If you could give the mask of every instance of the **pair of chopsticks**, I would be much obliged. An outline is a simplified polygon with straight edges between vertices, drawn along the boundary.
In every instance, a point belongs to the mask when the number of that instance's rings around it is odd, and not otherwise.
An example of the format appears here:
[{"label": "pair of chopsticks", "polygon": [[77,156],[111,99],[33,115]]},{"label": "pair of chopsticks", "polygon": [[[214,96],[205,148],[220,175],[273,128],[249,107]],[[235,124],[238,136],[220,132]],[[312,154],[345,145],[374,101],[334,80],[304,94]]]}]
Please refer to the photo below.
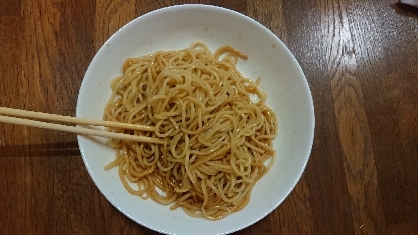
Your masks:
[{"label": "pair of chopsticks", "polygon": [[[110,138],[128,140],[147,143],[164,144],[161,139],[143,136],[132,135],[128,134],[111,132],[110,131],[86,128],[83,125],[123,128],[131,130],[139,130],[152,132],[156,130],[156,127],[149,126],[125,123],[108,121],[96,120],[51,114],[39,112],[29,111],[4,107],[0,107],[0,122],[5,123],[28,126],[59,131],[75,133],[86,136],[98,136]],[[45,121],[32,120],[34,119],[45,120],[50,121],[71,123],[82,126],[71,126],[61,124],[44,122]]]}]

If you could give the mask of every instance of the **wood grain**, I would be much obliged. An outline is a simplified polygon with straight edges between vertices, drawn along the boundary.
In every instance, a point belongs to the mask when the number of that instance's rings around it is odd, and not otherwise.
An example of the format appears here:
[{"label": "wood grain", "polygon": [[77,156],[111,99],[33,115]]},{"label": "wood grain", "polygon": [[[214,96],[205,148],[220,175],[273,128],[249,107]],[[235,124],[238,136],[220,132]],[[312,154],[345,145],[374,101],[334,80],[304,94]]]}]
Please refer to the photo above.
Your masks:
[{"label": "wood grain", "polygon": [[[124,24],[146,13],[162,7],[188,3],[210,4],[235,10],[256,20],[268,28],[286,44],[300,64],[308,80],[314,101],[316,121],[315,138],[309,162],[301,179],[289,196],[277,209],[260,221],[235,234],[416,234],[418,228],[418,12],[389,0],[346,0],[287,1],[281,0],[226,0],[167,0],[151,1],[123,0],[25,1],[1,0],[0,5],[0,106],[67,115],[75,115],[76,100],[83,76],[92,58],[103,43]],[[0,234],[159,234],[134,222],[122,214],[103,197],[90,178],[81,158],[75,135],[0,123]]]},{"label": "wood grain", "polygon": [[328,57],[328,70],[331,76],[331,87],[334,103],[334,109],[342,153],[344,167],[348,190],[350,197],[350,207],[353,220],[354,233],[358,234],[362,233],[371,234],[381,234],[384,223],[382,215],[382,208],[379,207],[380,201],[374,156],[371,143],[369,126],[364,107],[363,92],[356,73],[357,69],[357,61],[355,47],[356,42],[354,37],[352,36],[355,29],[350,26],[347,5],[343,2],[339,3],[330,1],[326,6],[322,6],[324,19],[322,24],[328,34],[323,36],[330,42],[326,49]]}]

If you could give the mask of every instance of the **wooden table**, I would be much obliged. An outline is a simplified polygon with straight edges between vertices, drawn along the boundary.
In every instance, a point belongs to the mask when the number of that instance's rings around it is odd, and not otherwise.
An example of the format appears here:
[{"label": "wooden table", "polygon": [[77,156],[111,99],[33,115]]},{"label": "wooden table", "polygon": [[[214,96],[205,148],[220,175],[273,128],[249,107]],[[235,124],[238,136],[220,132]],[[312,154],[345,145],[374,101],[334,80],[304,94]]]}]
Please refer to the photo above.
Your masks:
[{"label": "wooden table", "polygon": [[[236,234],[417,234],[418,227],[418,10],[397,5],[395,0],[301,1],[267,0],[212,0],[193,1],[77,0],[70,1],[46,0],[0,0],[0,105],[9,107],[74,116],[79,87],[90,61],[104,41],[123,25],[135,18],[155,9],[175,4],[200,3],[222,6],[242,13],[260,22],[278,36],[292,51],[305,73],[313,95],[316,119],[315,138],[311,156],[302,178],[288,198],[268,216]],[[157,234],[130,220],[110,204],[100,193],[89,176],[81,159],[75,135],[71,134],[0,123],[0,234]]]}]

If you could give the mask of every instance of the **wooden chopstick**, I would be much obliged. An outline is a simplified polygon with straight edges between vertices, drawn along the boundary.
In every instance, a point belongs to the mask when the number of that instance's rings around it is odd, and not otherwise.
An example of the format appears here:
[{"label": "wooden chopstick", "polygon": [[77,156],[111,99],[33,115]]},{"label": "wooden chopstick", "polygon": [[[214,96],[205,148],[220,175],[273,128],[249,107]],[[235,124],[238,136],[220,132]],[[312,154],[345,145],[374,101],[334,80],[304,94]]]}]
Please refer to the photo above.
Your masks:
[{"label": "wooden chopstick", "polygon": [[4,107],[0,107],[0,115],[12,116],[30,118],[35,119],[39,119],[53,121],[66,122],[75,124],[79,124],[101,126],[122,128],[126,129],[135,130],[139,130],[148,131],[152,132],[156,130],[156,128],[152,126],[139,125],[135,124],[116,122],[109,121],[97,120],[82,118],[53,114],[38,112],[16,109]]},{"label": "wooden chopstick", "polygon": [[[128,134],[111,132],[107,131],[74,126],[70,126],[54,123],[49,123],[41,121],[26,119],[13,116],[17,116],[49,120],[68,122],[84,125],[106,126],[119,127],[130,129],[135,129],[142,128],[139,130],[145,130],[143,128],[148,131],[154,129],[155,131],[155,127],[151,127],[131,124],[125,125],[127,123],[121,123],[105,121],[92,120],[88,119],[57,115],[22,110],[18,110],[2,107],[0,109],[0,122],[12,124],[22,125],[40,128],[74,133],[82,135],[98,136],[117,139],[121,139],[134,141],[148,143],[163,144],[164,142],[160,139],[151,137],[132,135]],[[6,114],[7,116],[1,115],[2,114]]]}]

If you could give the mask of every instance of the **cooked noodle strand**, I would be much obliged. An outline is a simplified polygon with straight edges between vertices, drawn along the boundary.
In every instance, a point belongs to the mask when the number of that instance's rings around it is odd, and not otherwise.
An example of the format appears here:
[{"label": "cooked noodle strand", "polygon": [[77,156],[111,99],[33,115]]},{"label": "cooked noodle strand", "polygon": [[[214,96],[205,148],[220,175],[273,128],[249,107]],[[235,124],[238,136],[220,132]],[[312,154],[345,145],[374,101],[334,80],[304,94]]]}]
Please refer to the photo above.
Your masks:
[{"label": "cooked noodle strand", "polygon": [[123,65],[123,75],[117,77],[111,82],[112,94],[105,108],[104,120],[124,122],[153,126],[158,129],[154,133],[113,128],[112,131],[159,138],[164,139],[164,144],[137,143],[130,141],[111,139],[108,144],[116,150],[116,159],[104,168],[118,167],[121,181],[128,191],[145,199],[149,198],[162,204],[171,204],[171,209],[182,208],[189,215],[195,217],[203,217],[210,220],[218,220],[245,207],[249,201],[252,188],[259,179],[268,172],[275,160],[275,153],[272,142],[278,131],[277,119],[273,111],[265,104],[266,94],[259,89],[260,77],[255,81],[244,77],[236,67],[238,59],[247,59],[246,55],[236,49],[226,45],[212,53],[204,42],[197,41],[187,49],[172,51],[159,51],[154,54],[136,58],[127,59]]}]

